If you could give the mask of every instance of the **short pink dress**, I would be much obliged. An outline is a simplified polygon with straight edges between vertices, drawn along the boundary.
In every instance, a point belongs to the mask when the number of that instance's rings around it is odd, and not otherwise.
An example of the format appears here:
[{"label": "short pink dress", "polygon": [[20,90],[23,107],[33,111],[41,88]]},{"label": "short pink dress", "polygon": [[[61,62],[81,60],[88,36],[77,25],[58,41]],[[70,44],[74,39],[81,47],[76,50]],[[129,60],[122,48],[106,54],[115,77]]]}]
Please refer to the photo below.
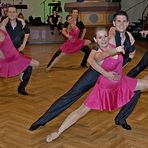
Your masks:
[{"label": "short pink dress", "polygon": [[105,58],[102,64],[102,67],[107,71],[113,71],[120,75],[121,75],[121,79],[119,81],[111,80],[108,79],[102,75],[100,75],[94,87],[89,95],[84,102],[85,105],[89,108],[97,110],[106,110],[111,111],[115,109],[123,106],[128,103],[133,96],[134,95],[134,91],[136,87],[137,83],[137,80],[129,77],[123,74],[122,72],[122,68],[123,58],[121,54],[118,54],[118,58],[116,59],[112,58],[114,57],[109,57]]},{"label": "short pink dress", "polygon": [[80,32],[79,28],[75,27],[77,28],[73,28],[69,33],[70,36],[71,34],[72,38],[73,36],[74,42],[71,42],[68,38],[65,42],[65,43],[60,46],[60,50],[64,53],[66,54],[70,54],[80,51],[80,50],[84,45],[85,41],[83,40],[81,40],[77,37],[79,37]]},{"label": "short pink dress", "polygon": [[14,46],[9,35],[6,31],[0,29],[0,33],[1,31],[5,36],[5,37],[4,41],[0,42],[0,49],[2,52],[4,56],[4,59],[0,59],[0,77],[12,77],[18,75],[26,69],[29,65],[32,59],[32,58],[29,57],[22,54],[18,52],[16,48]]}]

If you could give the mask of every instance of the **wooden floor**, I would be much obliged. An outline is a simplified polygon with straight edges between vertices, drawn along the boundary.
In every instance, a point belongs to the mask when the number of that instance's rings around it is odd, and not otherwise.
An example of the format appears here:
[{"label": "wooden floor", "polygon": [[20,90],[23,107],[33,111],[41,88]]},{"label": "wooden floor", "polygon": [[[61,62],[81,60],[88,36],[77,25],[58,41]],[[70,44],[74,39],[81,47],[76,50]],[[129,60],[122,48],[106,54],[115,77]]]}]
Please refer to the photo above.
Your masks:
[{"label": "wooden floor", "polygon": [[[75,109],[81,105],[87,94],[80,99],[73,105],[58,117],[43,127],[31,133],[28,129],[33,122],[60,96],[70,88],[86,69],[82,69],[79,65],[83,55],[82,52],[69,57],[66,57],[59,62],[49,73],[44,70],[49,59],[55,51],[60,45],[51,44],[49,45],[28,45],[25,51],[25,53],[40,61],[40,67],[34,70],[29,84],[27,89],[30,94],[29,96],[22,96],[16,93],[17,87],[19,83],[19,79],[18,77],[6,79],[0,78],[0,83],[0,148],[69,148],[140,148],[148,148],[148,93],[143,93],[139,102],[132,114],[128,119],[128,123],[132,126],[132,131],[127,131],[119,127],[114,124],[114,118],[119,110],[116,110],[110,113],[103,111],[104,112],[94,111],[90,112],[88,115],[79,121],[72,127],[61,135],[61,137],[55,141],[49,144],[45,142],[46,135],[56,130],[66,116]],[[136,58],[125,68],[125,72],[131,69],[140,59],[146,49],[144,47],[148,47],[144,41],[144,43],[138,42],[137,45],[137,50]],[[137,77],[140,78],[148,73],[148,70],[146,70]]]}]

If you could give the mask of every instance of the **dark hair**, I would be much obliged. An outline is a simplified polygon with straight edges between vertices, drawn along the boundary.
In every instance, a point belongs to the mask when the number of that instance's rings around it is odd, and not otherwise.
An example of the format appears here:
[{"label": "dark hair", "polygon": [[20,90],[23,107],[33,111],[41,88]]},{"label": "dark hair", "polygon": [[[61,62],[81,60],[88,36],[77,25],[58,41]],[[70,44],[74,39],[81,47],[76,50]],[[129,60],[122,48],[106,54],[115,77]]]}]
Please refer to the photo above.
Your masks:
[{"label": "dark hair", "polygon": [[113,20],[115,20],[118,15],[122,15],[126,17],[128,21],[129,18],[128,15],[125,11],[119,10],[121,11],[117,11],[113,16]]},{"label": "dark hair", "polygon": [[73,7],[71,10],[71,14],[73,11],[73,10],[77,10],[79,13],[79,9],[77,7]]},{"label": "dark hair", "polygon": [[19,19],[21,15],[24,20],[24,17],[23,12],[22,14],[21,11],[18,15]]},{"label": "dark hair", "polygon": [[11,4],[8,8],[8,9],[11,8],[15,8],[16,10],[17,12],[17,10],[16,6],[12,5]]},{"label": "dark hair", "polygon": [[71,18],[71,15],[69,13],[66,17],[66,19],[67,21],[70,16]]}]

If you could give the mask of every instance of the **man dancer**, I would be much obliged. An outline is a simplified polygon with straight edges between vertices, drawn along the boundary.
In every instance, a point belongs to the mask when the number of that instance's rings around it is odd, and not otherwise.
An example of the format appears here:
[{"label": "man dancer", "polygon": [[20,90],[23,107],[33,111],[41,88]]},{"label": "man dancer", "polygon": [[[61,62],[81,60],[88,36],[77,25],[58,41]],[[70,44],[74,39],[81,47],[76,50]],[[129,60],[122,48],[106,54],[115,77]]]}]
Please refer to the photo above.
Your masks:
[{"label": "man dancer", "polygon": [[[24,20],[18,20],[17,17],[17,11],[15,7],[16,6],[10,6],[8,9],[8,20],[9,18],[7,25],[6,24],[6,29],[16,49],[20,52],[22,52],[25,47],[27,41],[29,37],[30,31],[29,29],[23,21]],[[25,69],[23,73],[22,80],[18,87],[18,93],[22,94],[23,95],[28,95],[28,94],[25,90],[25,88],[27,85],[29,81],[32,71],[32,67],[30,66],[28,66],[27,69]]]},{"label": "man dancer", "polygon": [[[80,78],[75,84],[67,93],[62,96],[53,104],[51,106],[37,121],[33,123],[29,129],[33,131],[34,130],[35,130],[39,127],[44,125],[49,121],[53,119],[62,112],[75,102],[77,100],[86,92],[92,87],[94,86],[100,74],[96,71],[97,69],[93,64]],[[126,32],[126,28],[127,28],[129,23],[128,20],[128,15],[123,11],[118,11],[114,16],[113,24],[114,24],[116,30],[114,36],[115,41],[117,46],[122,45],[124,45],[125,53],[123,57],[124,59],[124,65],[130,61],[134,56],[135,52],[134,40],[131,34]],[[136,90],[135,94],[131,100],[128,104],[121,108],[121,110],[115,119],[115,124],[120,125],[125,129],[129,130],[131,129],[130,125],[127,124],[126,120],[129,115],[130,115],[136,104],[138,99],[140,96],[140,92]]]},{"label": "man dancer", "polygon": [[132,75],[134,79],[134,77],[135,77],[140,73],[146,68],[148,67],[148,50],[147,50],[144,55],[140,61],[128,74],[128,75]]},{"label": "man dancer", "polygon": [[[71,14],[73,18],[75,21],[76,25],[80,30],[80,34],[79,39],[84,39],[84,37],[86,33],[86,29],[82,21],[80,21],[78,17],[79,13],[79,10],[77,8],[73,8],[71,11]],[[85,46],[80,50],[85,53],[84,57],[81,63],[81,67],[87,67],[87,60],[91,50],[90,50],[88,46]],[[51,63],[53,62],[55,58],[59,56],[61,53],[61,52],[59,49],[54,55],[53,57],[49,62],[47,66],[47,70],[49,66],[50,68]],[[64,35],[67,34],[66,31],[69,24],[66,20],[66,22],[65,22],[62,30],[62,34]]]}]

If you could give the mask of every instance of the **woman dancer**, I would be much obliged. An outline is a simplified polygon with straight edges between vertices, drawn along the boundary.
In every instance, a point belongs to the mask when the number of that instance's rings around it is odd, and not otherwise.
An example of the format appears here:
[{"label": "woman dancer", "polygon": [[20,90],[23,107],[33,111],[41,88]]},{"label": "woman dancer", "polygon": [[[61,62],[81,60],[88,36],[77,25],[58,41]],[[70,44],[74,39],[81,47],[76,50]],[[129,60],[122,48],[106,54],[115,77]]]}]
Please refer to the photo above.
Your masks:
[{"label": "woman dancer", "polygon": [[0,24],[0,77],[11,77],[16,76],[20,74],[30,65],[30,66],[37,67],[39,64],[39,62],[33,59],[18,52],[14,46],[9,35],[5,29],[5,25]]},{"label": "woman dancer", "polygon": [[[94,56],[94,57],[98,64],[102,69],[100,71],[101,75],[98,79],[91,93],[80,107],[69,115],[62,124],[58,130],[58,131],[51,134],[47,136],[46,141],[49,142],[59,137],[61,133],[62,133],[68,128],[71,126],[82,117],[88,113],[91,109],[98,110],[107,110],[111,111],[114,109],[121,107],[130,101],[130,100],[134,94],[134,90],[139,90],[143,91],[147,89],[148,89],[148,77],[138,80],[125,76],[122,72],[123,57],[121,53],[123,50],[121,46],[116,48],[113,44],[109,44],[109,41],[107,32],[105,28],[98,28],[96,31],[96,41],[100,47],[100,49]],[[103,59],[104,52],[108,50],[110,48],[114,48],[111,50],[116,50],[117,54],[117,55],[108,57]],[[113,79],[116,77],[109,77],[108,79],[108,73],[112,73],[111,72],[118,76],[118,79]]]},{"label": "woman dancer", "polygon": [[61,45],[60,48],[54,55],[50,61],[47,66],[47,71],[49,71],[57,62],[63,55],[73,54],[74,53],[80,51],[81,48],[86,45],[88,45],[92,42],[89,40],[82,40],[78,39],[80,31],[78,27],[76,26],[74,21],[71,15],[68,15],[66,18],[67,22],[68,20],[69,25],[67,29],[67,33],[63,35],[67,38],[67,39],[64,44]]}]

